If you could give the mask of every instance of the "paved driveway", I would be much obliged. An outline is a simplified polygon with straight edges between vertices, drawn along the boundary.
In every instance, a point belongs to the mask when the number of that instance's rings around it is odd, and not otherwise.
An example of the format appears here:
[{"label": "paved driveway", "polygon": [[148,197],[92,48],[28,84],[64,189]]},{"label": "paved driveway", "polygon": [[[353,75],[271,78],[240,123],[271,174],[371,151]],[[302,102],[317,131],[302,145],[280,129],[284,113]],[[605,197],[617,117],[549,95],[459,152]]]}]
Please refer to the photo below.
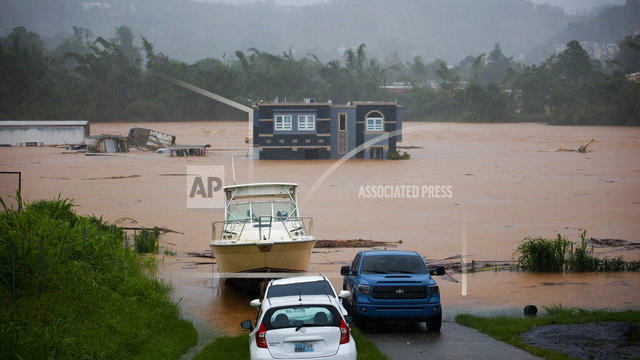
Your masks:
[{"label": "paved driveway", "polygon": [[454,322],[444,321],[440,333],[427,333],[424,323],[417,324],[385,323],[371,325],[363,331],[368,339],[374,342],[376,346],[392,360],[435,359],[497,359],[501,360],[520,359],[540,359],[520,349],[494,339],[473,329],[459,325]]}]

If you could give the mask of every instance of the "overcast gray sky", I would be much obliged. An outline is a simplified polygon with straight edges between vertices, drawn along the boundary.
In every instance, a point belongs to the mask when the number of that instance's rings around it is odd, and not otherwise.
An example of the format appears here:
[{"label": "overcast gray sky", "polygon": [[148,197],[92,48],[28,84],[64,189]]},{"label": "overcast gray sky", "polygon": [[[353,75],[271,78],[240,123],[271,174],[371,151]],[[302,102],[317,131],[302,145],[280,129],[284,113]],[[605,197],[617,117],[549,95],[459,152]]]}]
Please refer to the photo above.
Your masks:
[{"label": "overcast gray sky", "polygon": [[[579,9],[589,9],[594,6],[609,4],[624,4],[626,0],[529,0],[537,4],[546,3],[565,8],[565,11],[570,14],[574,14]],[[290,5],[306,5],[325,1],[329,0],[265,0],[270,2],[272,1],[277,4]],[[200,1],[216,2],[237,3],[250,3],[258,1],[266,1],[264,0],[197,0]]]}]

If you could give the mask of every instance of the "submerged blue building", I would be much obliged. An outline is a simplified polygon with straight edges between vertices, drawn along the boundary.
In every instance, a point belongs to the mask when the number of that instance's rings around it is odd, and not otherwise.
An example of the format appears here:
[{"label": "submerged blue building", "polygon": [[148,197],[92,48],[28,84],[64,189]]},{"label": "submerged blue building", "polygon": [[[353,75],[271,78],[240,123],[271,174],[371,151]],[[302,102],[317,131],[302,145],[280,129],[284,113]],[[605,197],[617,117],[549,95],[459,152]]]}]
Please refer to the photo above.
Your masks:
[{"label": "submerged blue building", "polygon": [[[253,105],[253,144],[259,158],[273,160],[286,159],[290,160],[301,159],[322,159],[341,158],[365,143],[361,150],[353,153],[351,157],[369,159],[385,159],[389,151],[396,151],[396,142],[401,141],[402,117],[402,107],[395,102],[351,102],[343,105],[306,101],[302,103],[262,103]],[[387,139],[366,143],[371,140],[387,133],[393,133]]]}]

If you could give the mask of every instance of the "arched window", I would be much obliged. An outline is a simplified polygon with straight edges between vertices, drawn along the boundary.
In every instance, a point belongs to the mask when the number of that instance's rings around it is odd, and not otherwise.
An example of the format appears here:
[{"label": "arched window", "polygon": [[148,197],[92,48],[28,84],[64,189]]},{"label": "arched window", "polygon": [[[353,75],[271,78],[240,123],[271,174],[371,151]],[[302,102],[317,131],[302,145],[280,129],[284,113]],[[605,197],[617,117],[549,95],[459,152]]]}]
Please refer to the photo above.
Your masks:
[{"label": "arched window", "polygon": [[369,112],[366,116],[366,131],[383,131],[384,129],[384,120],[383,116],[380,112],[376,111],[371,111],[373,112]]}]

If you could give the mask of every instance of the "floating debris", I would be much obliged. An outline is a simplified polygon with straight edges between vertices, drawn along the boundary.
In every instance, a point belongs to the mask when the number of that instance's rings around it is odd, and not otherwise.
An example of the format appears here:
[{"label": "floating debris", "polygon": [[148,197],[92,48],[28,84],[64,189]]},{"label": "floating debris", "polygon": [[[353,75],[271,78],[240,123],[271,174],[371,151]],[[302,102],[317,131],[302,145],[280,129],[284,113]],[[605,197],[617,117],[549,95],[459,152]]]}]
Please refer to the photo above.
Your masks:
[{"label": "floating debris", "polygon": [[593,151],[588,149],[588,148],[594,141],[595,143],[595,139],[591,139],[587,144],[580,146],[576,149],[572,149],[561,147],[555,150],[547,150],[547,152],[576,152],[583,153],[589,152]]},{"label": "floating debris", "polygon": [[173,145],[175,144],[176,137],[175,136],[151,129],[143,128],[131,128],[129,131],[129,140],[133,146],[141,148],[153,150]]},{"label": "floating debris", "polygon": [[388,242],[384,241],[379,241],[360,239],[355,239],[351,240],[318,240],[316,243],[315,248],[361,248],[384,247],[397,247],[397,245],[402,244],[402,240]]},{"label": "floating debris", "polygon": [[618,239],[600,239],[591,237],[588,242],[595,247],[601,248],[610,247],[623,247],[627,249],[636,249],[640,248],[640,243],[634,242]]}]

